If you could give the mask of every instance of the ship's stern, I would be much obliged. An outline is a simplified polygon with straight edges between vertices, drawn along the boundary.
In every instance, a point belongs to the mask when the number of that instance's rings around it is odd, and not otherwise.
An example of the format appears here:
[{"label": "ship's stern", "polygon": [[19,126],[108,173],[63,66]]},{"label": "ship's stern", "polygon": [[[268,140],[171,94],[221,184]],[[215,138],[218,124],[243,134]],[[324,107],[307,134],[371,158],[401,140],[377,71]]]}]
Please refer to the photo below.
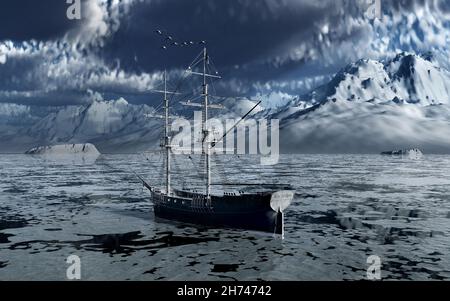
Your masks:
[{"label": "ship's stern", "polygon": [[276,211],[275,233],[281,235],[284,239],[284,219],[285,211],[291,204],[293,200],[295,192],[292,190],[281,190],[283,191],[278,191],[272,194],[270,201],[270,206],[275,213]]}]

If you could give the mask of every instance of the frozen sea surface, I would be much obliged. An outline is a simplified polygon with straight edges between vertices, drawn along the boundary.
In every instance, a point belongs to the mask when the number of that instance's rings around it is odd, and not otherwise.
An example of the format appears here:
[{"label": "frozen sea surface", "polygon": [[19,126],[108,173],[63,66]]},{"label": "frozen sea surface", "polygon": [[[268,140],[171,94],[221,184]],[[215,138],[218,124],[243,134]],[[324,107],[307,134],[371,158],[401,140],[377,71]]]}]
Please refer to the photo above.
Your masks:
[{"label": "frozen sea surface", "polygon": [[[382,260],[381,275],[383,279],[440,280],[450,278],[450,156],[427,156],[420,160],[413,160],[380,156],[338,155],[283,156],[277,166],[261,167],[254,158],[223,157],[216,167],[226,178],[217,176],[216,181],[260,183],[267,182],[291,183],[297,190],[296,197],[286,216],[286,238],[282,241],[269,234],[237,230],[210,228],[155,220],[148,192],[143,190],[133,171],[145,176],[153,185],[161,183],[161,157],[157,155],[146,157],[142,155],[102,155],[95,161],[54,161],[31,156],[17,155],[0,155],[0,280],[66,280],[67,256],[78,255],[81,260],[82,280],[360,280],[366,277],[368,255],[378,255]],[[174,176],[175,184],[198,183],[199,172],[188,159],[178,158],[176,164],[180,173]]]}]

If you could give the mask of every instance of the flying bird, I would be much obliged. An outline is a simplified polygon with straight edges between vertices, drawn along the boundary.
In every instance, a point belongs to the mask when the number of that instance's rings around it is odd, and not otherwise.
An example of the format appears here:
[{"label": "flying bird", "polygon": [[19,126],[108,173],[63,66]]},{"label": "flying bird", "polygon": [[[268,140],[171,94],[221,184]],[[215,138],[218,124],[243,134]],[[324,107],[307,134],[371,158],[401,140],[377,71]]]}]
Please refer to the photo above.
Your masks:
[{"label": "flying bird", "polygon": [[[203,40],[201,41],[190,41],[178,42],[174,40],[173,36],[166,34],[168,33],[162,30],[158,29],[156,30],[155,31],[157,35],[163,36],[160,38],[164,38],[162,37],[165,36],[165,41],[167,41],[162,43],[166,44],[166,45],[161,46],[162,49],[166,50],[171,46],[183,47],[188,46],[193,46],[196,44],[205,45],[206,43],[207,42]],[[168,44],[165,43],[170,43]]]}]

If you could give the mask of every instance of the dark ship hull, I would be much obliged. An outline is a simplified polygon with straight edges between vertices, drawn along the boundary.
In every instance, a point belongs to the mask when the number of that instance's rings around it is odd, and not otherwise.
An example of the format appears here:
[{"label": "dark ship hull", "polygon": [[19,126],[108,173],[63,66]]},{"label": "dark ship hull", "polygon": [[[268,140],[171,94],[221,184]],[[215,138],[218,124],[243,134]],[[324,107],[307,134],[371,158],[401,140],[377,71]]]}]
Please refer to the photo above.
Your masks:
[{"label": "dark ship hull", "polygon": [[174,220],[183,222],[208,226],[221,227],[226,227],[259,231],[277,234],[283,234],[284,230],[284,215],[283,210],[289,206],[293,196],[293,192],[289,190],[283,190],[281,191],[233,194],[225,194],[221,196],[211,195],[210,199],[206,198],[204,194],[184,191],[174,191],[172,195],[168,196],[165,193],[157,191],[152,191],[152,200],[154,204],[154,210],[155,216],[163,219]]}]

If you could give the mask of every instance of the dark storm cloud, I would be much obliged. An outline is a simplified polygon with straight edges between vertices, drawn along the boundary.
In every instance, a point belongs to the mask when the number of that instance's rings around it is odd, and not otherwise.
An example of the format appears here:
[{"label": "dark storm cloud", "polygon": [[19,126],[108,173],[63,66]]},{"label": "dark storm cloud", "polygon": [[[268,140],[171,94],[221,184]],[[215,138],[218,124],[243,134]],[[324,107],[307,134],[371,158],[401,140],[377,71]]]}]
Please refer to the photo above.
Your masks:
[{"label": "dark storm cloud", "polygon": [[[160,71],[167,68],[173,74],[187,66],[203,46],[198,44],[188,47],[174,47],[154,32],[158,28],[178,42],[206,40],[214,64],[225,78],[219,88],[232,94],[244,93],[248,97],[259,93],[298,94],[303,93],[325,80],[345,64],[360,58],[381,58],[402,50],[413,51],[433,50],[445,57],[449,39],[449,0],[382,0],[383,16],[380,20],[371,20],[363,15],[368,5],[366,0],[257,0],[124,0],[120,1],[102,0],[87,0],[83,2],[82,22],[69,21],[66,17],[66,0],[21,0],[0,2],[0,101],[20,102],[22,96],[27,103],[35,99],[41,103],[64,104],[85,100],[96,92],[128,98],[133,98],[161,81]],[[160,49],[165,45],[167,50]]]},{"label": "dark storm cloud", "polygon": [[41,40],[46,40],[61,37],[70,29],[77,25],[78,22],[74,21],[68,20],[66,16],[67,5],[65,0],[2,0],[0,6],[0,40],[28,40],[32,39]]},{"label": "dark storm cloud", "polygon": [[[299,1],[295,0],[265,1],[238,0],[222,1],[187,0],[182,1],[170,0],[154,0],[139,3],[131,9],[128,18],[123,20],[120,28],[102,51],[102,56],[111,61],[120,60],[122,69],[132,72],[153,72],[157,70],[186,67],[203,46],[198,45],[198,41],[205,40],[215,66],[228,81],[222,83],[223,90],[219,93],[255,93],[252,84],[256,81],[289,80],[295,75],[312,73],[312,76],[320,74],[321,70],[308,70],[298,71],[309,61],[320,56],[320,42],[316,38],[323,24],[331,20],[335,23],[341,19],[342,1]],[[352,39],[360,33],[355,29],[335,37],[342,39]],[[194,46],[183,47],[170,45],[175,41],[179,43],[194,41]],[[360,12],[358,7],[348,14]],[[162,30],[163,35],[158,35],[155,30]],[[171,36],[173,41],[167,40],[167,36]],[[166,46],[168,50],[163,50],[161,46]]]},{"label": "dark storm cloud", "polygon": [[[352,60],[361,58],[363,50],[371,45],[369,40],[373,34],[371,22],[363,15],[370,4],[364,0],[327,0],[323,1],[303,0],[256,1],[248,0],[213,1],[196,0],[154,0],[141,2],[133,7],[117,32],[103,50],[103,56],[111,61],[119,60],[125,70],[149,72],[166,68],[183,68],[189,63],[189,59],[196,55],[202,47],[190,47],[170,46],[174,42],[206,40],[209,51],[214,58],[215,65],[221,72],[242,80],[257,80],[268,81],[276,77],[285,79],[302,72],[297,71],[304,66],[307,61],[319,61],[314,68],[320,73],[321,65],[328,64],[334,65],[338,68]],[[412,11],[424,5],[423,0],[382,0],[382,7],[388,15],[395,15],[401,12]],[[162,36],[155,33],[157,29],[164,31]],[[169,42],[166,38],[169,34],[174,40]],[[402,48],[392,44],[391,48]],[[168,50],[163,50],[161,46],[166,46]],[[345,42],[347,47],[340,49]],[[351,55],[352,50],[356,55]]]},{"label": "dark storm cloud", "polygon": [[[131,12],[130,16],[116,34],[107,50],[107,55],[120,58],[127,65],[134,65],[136,56],[139,60],[139,66],[149,69],[172,67],[177,67],[181,64],[186,64],[186,58],[198,51],[201,47],[178,47],[170,46],[170,41],[166,41],[166,36],[170,34],[177,42],[207,40],[209,51],[215,55],[218,67],[239,65],[246,64],[278,55],[277,50],[281,51],[291,43],[296,41],[300,43],[302,39],[310,39],[311,30],[314,23],[324,18],[326,11],[310,2],[302,5],[297,1],[258,1],[242,0],[238,1],[170,0],[155,0],[149,4],[146,2],[136,5]],[[163,30],[165,36],[160,36],[154,32],[157,28]],[[166,52],[160,48],[164,45],[169,48]]]}]

